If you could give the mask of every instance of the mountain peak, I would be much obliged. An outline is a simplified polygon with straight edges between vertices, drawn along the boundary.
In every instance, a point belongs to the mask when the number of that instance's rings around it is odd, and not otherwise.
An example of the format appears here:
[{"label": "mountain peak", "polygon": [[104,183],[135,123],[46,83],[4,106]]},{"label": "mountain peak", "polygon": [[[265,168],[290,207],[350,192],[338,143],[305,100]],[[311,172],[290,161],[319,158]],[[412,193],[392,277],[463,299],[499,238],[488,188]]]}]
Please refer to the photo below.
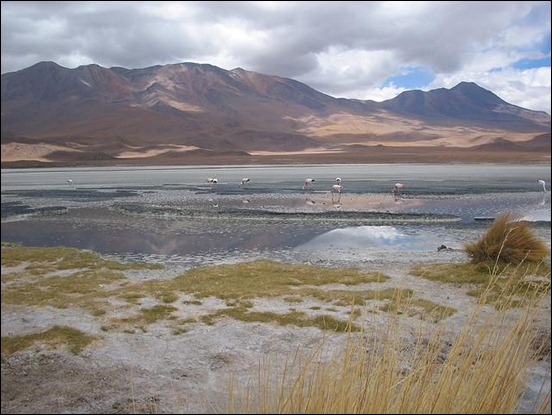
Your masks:
[{"label": "mountain peak", "polygon": [[462,81],[452,88],[451,89],[451,90],[460,89],[460,90],[465,89],[484,89],[474,82],[464,81]]},{"label": "mountain peak", "polygon": [[26,69],[49,68],[56,68],[65,69],[64,67],[60,65],[55,62],[51,61],[42,61],[33,65]]},{"label": "mountain peak", "polygon": [[25,72],[35,74],[39,73],[43,75],[47,73],[58,73],[63,71],[67,69],[52,61],[43,61],[35,64],[19,72]]},{"label": "mountain peak", "polygon": [[456,92],[461,94],[470,100],[478,103],[487,105],[491,107],[507,103],[495,94],[488,90],[481,87],[473,82],[461,82],[451,89],[452,92]]},{"label": "mountain peak", "polygon": [[512,106],[490,91],[483,88],[473,82],[461,82],[451,89],[439,88],[425,92],[420,90],[406,91],[395,98],[382,102],[384,108],[404,114],[409,114],[431,119],[456,119],[472,121],[504,121],[513,114],[511,110],[507,117],[503,112],[503,108]]}]

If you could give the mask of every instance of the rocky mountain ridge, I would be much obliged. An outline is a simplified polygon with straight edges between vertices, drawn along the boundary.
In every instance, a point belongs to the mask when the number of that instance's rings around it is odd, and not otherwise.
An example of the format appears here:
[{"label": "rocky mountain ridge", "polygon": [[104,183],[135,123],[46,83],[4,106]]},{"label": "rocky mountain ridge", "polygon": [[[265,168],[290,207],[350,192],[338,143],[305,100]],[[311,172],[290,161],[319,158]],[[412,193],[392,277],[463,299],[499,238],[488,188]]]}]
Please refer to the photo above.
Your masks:
[{"label": "rocky mountain ridge", "polygon": [[550,149],[550,114],[513,106],[475,83],[463,82],[450,89],[442,88],[430,91],[407,91],[383,103],[331,97],[292,79],[262,74],[238,68],[229,71],[208,64],[182,63],[137,69],[105,68],[94,64],[68,69],[51,62],[42,62],[22,70],[1,75],[2,114],[1,118],[2,164],[27,162],[73,164],[135,162],[187,164],[193,159],[204,159],[211,163],[234,159],[239,163],[265,156],[305,156],[308,160],[315,154],[336,156],[347,162],[345,154],[365,152],[369,162],[370,150],[435,148],[456,149],[484,148],[488,151],[537,152]]}]

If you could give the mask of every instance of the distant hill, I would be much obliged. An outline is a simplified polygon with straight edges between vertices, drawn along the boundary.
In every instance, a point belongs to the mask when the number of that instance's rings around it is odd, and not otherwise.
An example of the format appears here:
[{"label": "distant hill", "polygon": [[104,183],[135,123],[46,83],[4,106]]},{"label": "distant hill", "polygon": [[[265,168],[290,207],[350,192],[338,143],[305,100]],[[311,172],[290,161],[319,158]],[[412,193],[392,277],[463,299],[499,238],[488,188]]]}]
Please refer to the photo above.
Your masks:
[{"label": "distant hill", "polygon": [[178,164],[205,162],[253,162],[268,156],[300,162],[302,156],[312,161],[313,154],[334,155],[342,162],[347,162],[346,153],[365,149],[369,163],[369,148],[412,148],[433,147],[451,149],[481,148],[487,151],[534,152],[550,149],[550,114],[514,106],[474,83],[462,82],[453,88],[428,91],[406,91],[394,98],[380,103],[331,97],[292,79],[266,75],[239,68],[229,71],[207,64],[184,63],[133,69],[88,65],[69,70],[52,62],[42,62],[23,70],[4,74],[1,78],[1,125],[2,165],[47,164],[173,163]]},{"label": "distant hill", "polygon": [[418,91],[405,91],[395,98],[382,103],[382,107],[397,114],[416,116],[428,120],[436,120],[462,122],[468,122],[480,125],[484,128],[493,127],[509,129],[516,131],[531,131],[536,125],[550,125],[550,116],[544,112],[532,111],[515,106],[506,102],[493,93],[480,87],[472,82],[461,82],[450,90],[442,88],[426,92]]}]

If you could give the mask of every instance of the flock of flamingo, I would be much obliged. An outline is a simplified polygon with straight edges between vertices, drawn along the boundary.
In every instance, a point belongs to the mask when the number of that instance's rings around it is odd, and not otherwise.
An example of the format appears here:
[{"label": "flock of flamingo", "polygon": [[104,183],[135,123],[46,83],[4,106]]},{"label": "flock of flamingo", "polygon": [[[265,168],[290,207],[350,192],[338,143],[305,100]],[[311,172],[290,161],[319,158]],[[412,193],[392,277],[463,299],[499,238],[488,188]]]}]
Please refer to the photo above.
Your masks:
[{"label": "flock of flamingo", "polygon": [[[341,183],[342,182],[341,178],[337,177],[334,184],[331,189],[333,203],[340,203],[342,191],[343,187]],[[314,186],[315,178],[306,178],[302,187],[302,190],[305,190],[310,187]],[[214,187],[218,184],[218,180],[216,177],[212,178],[210,177],[205,180],[211,187],[214,191]],[[251,180],[249,177],[243,177],[239,183],[239,187],[246,187]],[[404,185],[398,183],[394,186],[398,186],[402,187]]]},{"label": "flock of flamingo", "polygon": [[[333,203],[340,203],[343,189],[342,179],[338,176],[331,188],[332,200]],[[391,187],[391,192],[396,200],[400,197],[402,188],[405,187],[403,183],[398,182]],[[306,178],[302,187],[302,190],[306,190],[314,185],[315,179],[313,178]],[[219,181],[216,176],[207,178],[206,181],[211,187],[213,191]],[[246,187],[251,180],[249,177],[243,177],[238,187]],[[547,192],[546,182],[543,179],[536,180],[542,187],[543,192]],[[75,187],[74,183],[72,179],[68,179],[67,182],[70,187]]]},{"label": "flock of flamingo", "polygon": [[[342,179],[338,176],[335,180],[335,184],[332,185],[331,189],[332,199],[332,203],[341,203],[341,195],[343,190]],[[401,190],[405,185],[404,183],[398,182],[391,187],[391,192],[396,201],[401,197]],[[316,180],[313,178],[306,178],[302,187],[302,190],[305,190],[311,187],[313,187]],[[217,177],[213,178],[207,178],[207,182],[214,188],[218,183]],[[239,185],[241,187],[245,187],[251,180],[249,177],[243,177]],[[547,193],[546,182],[540,179],[536,181],[542,186],[543,192]]]}]

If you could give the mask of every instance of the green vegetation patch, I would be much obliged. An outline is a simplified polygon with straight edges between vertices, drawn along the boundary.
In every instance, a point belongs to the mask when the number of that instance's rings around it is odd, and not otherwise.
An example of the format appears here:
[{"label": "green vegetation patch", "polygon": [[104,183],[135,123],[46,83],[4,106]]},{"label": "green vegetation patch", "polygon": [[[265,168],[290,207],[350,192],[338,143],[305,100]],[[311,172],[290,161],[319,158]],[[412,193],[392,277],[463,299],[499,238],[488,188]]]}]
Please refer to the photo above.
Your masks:
[{"label": "green vegetation patch", "polygon": [[90,251],[73,248],[63,247],[33,247],[15,246],[2,243],[2,249],[1,262],[2,266],[14,267],[26,263],[30,264],[25,268],[30,271],[36,270],[43,274],[58,270],[81,269],[103,269],[116,270],[151,269],[161,269],[165,267],[161,264],[141,263],[121,263],[117,261],[104,259],[97,253]]},{"label": "green vegetation patch", "polygon": [[390,278],[379,272],[365,272],[355,269],[335,269],[305,265],[289,264],[266,260],[258,260],[258,261],[193,269],[174,279],[174,288],[189,293],[194,293],[197,298],[213,296],[223,299],[234,298],[272,297],[292,294],[289,287],[306,285],[317,286],[332,284],[356,285],[365,283],[386,281]]},{"label": "green vegetation patch", "polygon": [[495,263],[485,262],[487,263],[447,264],[431,264],[417,265],[410,270],[411,274],[434,281],[463,285],[468,284],[477,285],[466,294],[479,298],[481,302],[495,305],[498,309],[517,307],[521,305],[521,298],[530,299],[550,291],[550,265],[546,263],[533,263],[529,262],[517,264]]},{"label": "green vegetation patch", "polygon": [[55,326],[43,332],[19,336],[1,336],[1,354],[10,355],[18,351],[23,350],[38,344],[45,344],[50,347],[57,348],[65,345],[71,353],[77,355],[81,353],[84,348],[94,341],[96,337],[88,335],[77,329],[63,326]]},{"label": "green vegetation patch", "polygon": [[139,315],[122,319],[120,320],[128,323],[139,324],[150,324],[158,321],[167,319],[172,318],[172,313],[178,309],[172,306],[161,305],[157,305],[149,308],[143,308],[139,310]]},{"label": "green vegetation patch", "polygon": [[448,283],[463,284],[489,284],[497,275],[504,280],[512,280],[521,281],[532,276],[539,276],[544,278],[550,280],[550,265],[545,263],[536,264],[526,263],[514,266],[507,264],[482,263],[476,264],[469,263],[465,264],[448,264],[428,264],[416,265],[410,269],[410,274],[430,280]]},{"label": "green vegetation patch", "polygon": [[429,300],[423,299],[419,299],[411,300],[407,299],[406,301],[392,301],[380,307],[382,311],[399,314],[403,314],[412,317],[416,316],[423,320],[436,323],[454,314],[457,310],[451,307],[439,305]]},{"label": "green vegetation patch", "polygon": [[360,327],[350,322],[339,320],[327,315],[310,316],[303,312],[297,311],[290,311],[284,314],[269,312],[259,312],[249,311],[244,308],[237,307],[229,309],[221,310],[201,317],[201,320],[207,324],[213,324],[216,319],[224,316],[246,322],[255,322],[276,323],[280,325],[293,325],[299,327],[315,327],[324,330],[339,332],[360,331]]},{"label": "green vegetation patch", "polygon": [[158,269],[165,267],[160,264],[136,263],[121,263],[116,261],[102,259],[100,255],[94,252],[72,248],[60,247],[49,248],[45,247],[26,247],[15,244],[2,243],[2,253],[1,260],[2,266],[8,267],[23,266],[22,271],[2,273],[2,289],[1,298],[2,304],[13,304],[35,306],[51,306],[59,308],[66,308],[70,306],[80,306],[90,308],[97,314],[101,314],[101,308],[109,304],[101,299],[114,295],[106,290],[105,286],[124,279],[123,270]]},{"label": "green vegetation patch", "polygon": [[414,266],[410,271],[410,274],[424,278],[429,280],[447,283],[464,284],[487,284],[490,280],[491,271],[486,266],[477,264],[473,264],[423,264]]},{"label": "green vegetation patch", "polygon": [[79,271],[67,276],[54,276],[46,277],[30,282],[23,281],[18,283],[13,282],[6,286],[2,287],[1,298],[2,304],[11,304],[41,306],[50,306],[58,308],[66,308],[72,306],[94,307],[95,302],[111,295],[103,286],[125,278],[120,271],[106,270],[87,270]]},{"label": "green vegetation patch", "polygon": [[379,300],[380,301],[395,301],[399,298],[409,298],[413,295],[413,291],[409,289],[401,289],[390,288],[382,290],[364,290],[360,291],[344,290],[331,290],[327,291],[312,289],[303,289],[299,290],[300,295],[311,296],[338,306],[346,306],[365,305],[367,301]]},{"label": "green vegetation patch", "polygon": [[[244,321],[267,321],[304,327],[311,326],[326,330],[343,331],[351,329],[351,324],[328,316],[309,316],[303,312],[289,309],[283,314],[251,311],[253,299],[281,297],[288,303],[300,303],[309,296],[325,302],[328,306],[347,307],[366,305],[368,301],[396,302],[398,298],[411,298],[413,290],[386,289],[381,291],[350,289],[328,290],[330,284],[339,284],[351,287],[361,284],[388,281],[389,277],[379,272],[366,272],[350,268],[344,269],[330,268],[263,260],[228,265],[212,266],[193,269],[170,280],[151,280],[133,283],[127,280],[122,271],[132,269],[154,269],[163,267],[157,264],[122,264],[115,261],[106,261],[93,252],[69,248],[31,248],[14,245],[2,244],[2,265],[9,266],[24,265],[24,270],[9,273],[10,278],[2,276],[2,304],[35,306],[70,307],[85,307],[96,317],[105,316],[113,305],[112,300],[116,298],[124,301],[124,307],[136,307],[145,299],[157,299],[157,304],[149,308],[142,308],[129,317],[110,319],[110,323],[102,326],[104,330],[119,329],[130,332],[146,331],[146,326],[158,321],[168,321],[175,331],[181,332],[190,321],[180,322],[177,317],[178,301],[184,293],[194,297],[181,302],[181,307],[187,304],[201,304],[201,298],[215,297],[225,301],[228,308],[200,317],[203,322],[211,325],[216,318],[224,316]],[[336,307],[326,308],[331,311],[337,311]]]},{"label": "green vegetation patch", "polygon": [[296,296],[287,296],[289,297],[284,297],[283,300],[284,301],[288,303],[300,303],[304,301],[304,299],[300,297]]},{"label": "green vegetation patch", "polygon": [[152,280],[137,284],[129,284],[117,291],[117,295],[122,299],[131,299],[146,295],[156,298],[165,303],[175,302],[179,298],[176,293],[182,293],[193,294],[196,299],[214,297],[224,300],[249,299],[263,297],[294,296],[303,294],[299,286],[319,286],[327,284],[336,284],[355,285],[365,283],[386,281],[390,277],[378,272],[365,272],[355,269],[339,269],[283,263],[267,260],[254,261],[229,265],[211,266],[192,269],[181,275],[169,281]]}]

